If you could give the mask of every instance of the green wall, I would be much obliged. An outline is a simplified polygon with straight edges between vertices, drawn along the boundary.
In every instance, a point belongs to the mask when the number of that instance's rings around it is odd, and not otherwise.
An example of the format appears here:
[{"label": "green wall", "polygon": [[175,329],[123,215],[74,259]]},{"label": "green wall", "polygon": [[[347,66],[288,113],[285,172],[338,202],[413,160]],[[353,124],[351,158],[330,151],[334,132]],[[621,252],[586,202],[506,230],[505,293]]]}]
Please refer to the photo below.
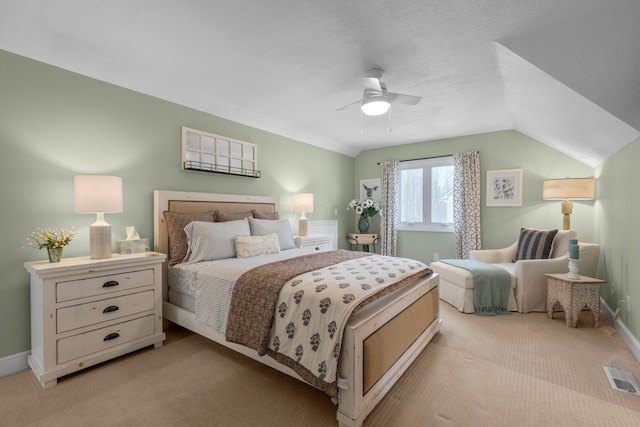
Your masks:
[{"label": "green wall", "polygon": [[[609,281],[603,288],[602,295],[613,311],[620,307],[620,319],[635,337],[640,341],[640,227],[639,223],[640,213],[640,170],[637,163],[640,158],[640,140],[637,140],[598,166],[596,170],[597,179],[595,212],[596,218],[596,237],[602,245],[599,269],[602,279]],[[631,298],[631,312],[626,312],[626,303],[620,303],[628,294]]]},{"label": "green wall", "polygon": [[[380,178],[378,162],[391,159],[405,160],[446,155],[467,151],[476,151],[480,152],[482,198],[481,215],[481,239],[483,248],[499,248],[508,246],[518,239],[520,227],[545,228],[563,228],[560,201],[542,201],[543,181],[548,178],[577,177],[593,177],[593,169],[551,148],[516,131],[496,132],[371,150],[361,153],[356,160],[355,170],[356,190],[360,179]],[[434,253],[438,253],[441,258],[455,258],[455,242],[453,233],[406,231],[400,231],[398,237],[398,255],[417,259],[427,263],[432,262]],[[522,207],[485,207],[486,170],[523,169]],[[581,240],[594,243],[594,201],[575,202],[571,225],[578,233]],[[373,224],[379,227],[379,219]]]},{"label": "green wall", "polygon": [[[292,220],[292,227],[297,228],[296,214],[292,213],[292,194],[301,191],[314,193],[314,212],[306,215],[312,220],[339,219],[340,234],[346,234],[345,224],[352,218],[345,208],[353,196],[353,158],[322,149],[82,76],[15,55],[0,50],[0,210],[3,243],[0,249],[0,358],[30,350],[30,321],[29,276],[23,265],[27,261],[47,259],[44,251],[24,248],[27,236],[37,228],[74,227],[81,232],[65,250],[64,256],[86,256],[88,252],[88,226],[95,221],[95,215],[74,214],[73,176],[79,174],[109,174],[123,177],[124,213],[105,215],[112,227],[114,241],[125,237],[125,227],[134,224],[142,237],[153,238],[153,189],[279,196],[281,217]],[[258,165],[263,177],[258,179],[181,170],[181,125],[254,143],[258,146]]]}]

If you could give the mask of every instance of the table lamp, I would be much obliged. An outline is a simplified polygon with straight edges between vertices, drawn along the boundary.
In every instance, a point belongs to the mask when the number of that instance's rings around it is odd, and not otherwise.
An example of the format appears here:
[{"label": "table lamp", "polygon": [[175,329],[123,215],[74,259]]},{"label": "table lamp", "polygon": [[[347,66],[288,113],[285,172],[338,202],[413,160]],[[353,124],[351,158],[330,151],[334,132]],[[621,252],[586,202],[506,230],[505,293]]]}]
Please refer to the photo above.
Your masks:
[{"label": "table lamp", "polygon": [[122,178],[113,176],[89,175],[79,175],[74,177],[74,196],[76,213],[97,213],[96,222],[90,226],[90,258],[95,259],[107,258],[111,257],[112,253],[111,226],[104,220],[104,213],[118,213],[123,211],[123,201]]},{"label": "table lamp", "polygon": [[299,236],[307,236],[308,228],[307,219],[305,213],[309,213],[313,212],[313,193],[299,193],[293,195],[293,208],[294,212],[302,214],[299,220]]},{"label": "table lamp", "polygon": [[570,217],[573,208],[573,204],[572,200],[593,200],[595,192],[595,178],[567,178],[563,179],[555,179],[545,180],[543,184],[543,200],[562,200],[563,230],[570,230]]}]

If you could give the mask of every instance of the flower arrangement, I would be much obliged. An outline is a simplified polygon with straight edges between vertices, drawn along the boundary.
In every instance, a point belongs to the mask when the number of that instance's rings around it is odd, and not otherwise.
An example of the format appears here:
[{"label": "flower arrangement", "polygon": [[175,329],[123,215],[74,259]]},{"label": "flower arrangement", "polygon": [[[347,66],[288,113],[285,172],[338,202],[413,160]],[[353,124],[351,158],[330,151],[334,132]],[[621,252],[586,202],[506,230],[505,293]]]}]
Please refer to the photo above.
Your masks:
[{"label": "flower arrangement", "polygon": [[366,199],[362,201],[358,199],[353,199],[348,205],[347,209],[354,209],[357,214],[364,218],[373,217],[381,210],[377,202],[371,199]]},{"label": "flower arrangement", "polygon": [[74,236],[79,233],[72,229],[42,229],[38,228],[37,231],[31,233],[27,240],[29,243],[29,247],[37,249],[47,248],[48,249],[61,248],[69,244],[72,240]]}]

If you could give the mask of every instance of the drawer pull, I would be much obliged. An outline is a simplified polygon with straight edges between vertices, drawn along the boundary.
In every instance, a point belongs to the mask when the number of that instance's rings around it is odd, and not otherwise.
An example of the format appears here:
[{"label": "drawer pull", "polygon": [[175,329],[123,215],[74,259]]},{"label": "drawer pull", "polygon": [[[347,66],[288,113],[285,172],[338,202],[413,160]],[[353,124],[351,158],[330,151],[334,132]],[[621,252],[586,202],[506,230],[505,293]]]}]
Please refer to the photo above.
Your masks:
[{"label": "drawer pull", "polygon": [[105,337],[103,341],[109,341],[118,338],[120,335],[117,333],[111,333],[106,336]]},{"label": "drawer pull", "polygon": [[120,309],[119,308],[118,306],[108,306],[110,307],[106,307],[103,311],[104,314],[114,312]]},{"label": "drawer pull", "polygon": [[111,281],[106,282],[103,284],[103,288],[114,287],[119,285],[119,283],[117,281],[113,280]]}]

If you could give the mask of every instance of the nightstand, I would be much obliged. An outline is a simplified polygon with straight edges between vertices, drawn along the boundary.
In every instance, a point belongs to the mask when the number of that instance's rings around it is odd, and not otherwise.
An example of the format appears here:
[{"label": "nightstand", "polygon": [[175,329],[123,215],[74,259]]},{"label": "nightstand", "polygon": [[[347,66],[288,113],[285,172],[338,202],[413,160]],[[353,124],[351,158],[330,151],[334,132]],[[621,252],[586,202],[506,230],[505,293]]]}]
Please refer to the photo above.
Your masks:
[{"label": "nightstand", "polygon": [[308,236],[294,236],[294,242],[296,247],[300,249],[313,249],[317,251],[328,251],[333,249],[333,237],[329,235],[310,235]]},{"label": "nightstand", "polygon": [[29,365],[44,388],[55,385],[59,377],[151,345],[161,347],[166,335],[162,331],[162,265],[166,258],[164,254],[150,252],[129,255],[117,255],[104,259],[91,259],[87,257],[67,258],[58,263],[51,263],[47,261],[29,262],[24,264],[31,275],[31,354],[28,358]]}]

